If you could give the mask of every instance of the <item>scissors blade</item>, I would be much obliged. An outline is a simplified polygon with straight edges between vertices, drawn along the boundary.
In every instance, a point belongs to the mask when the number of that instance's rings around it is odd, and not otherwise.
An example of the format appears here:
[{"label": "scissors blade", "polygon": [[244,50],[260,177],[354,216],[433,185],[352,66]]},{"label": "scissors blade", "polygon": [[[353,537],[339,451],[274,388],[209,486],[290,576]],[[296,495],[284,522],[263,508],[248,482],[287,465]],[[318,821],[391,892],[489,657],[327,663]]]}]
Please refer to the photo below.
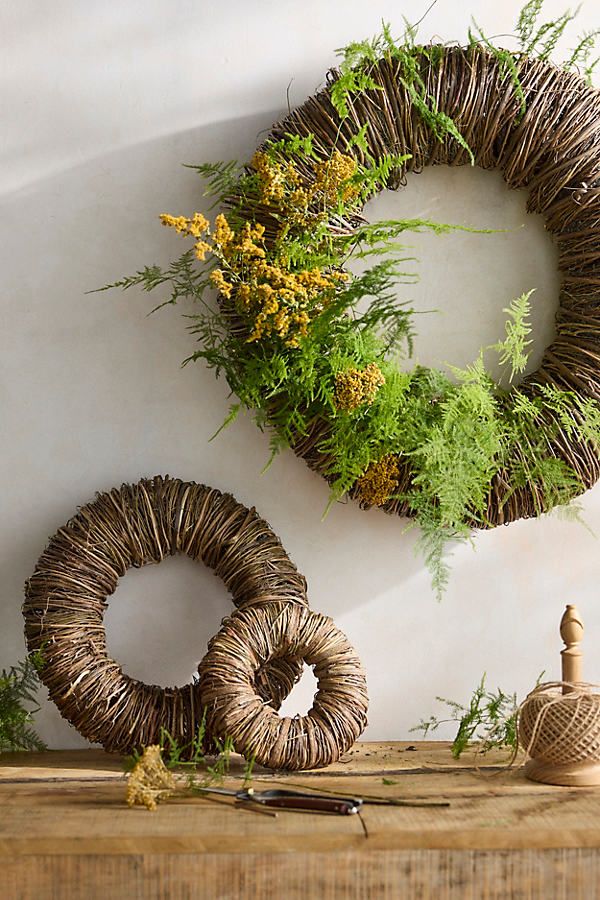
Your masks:
[{"label": "scissors blade", "polygon": [[203,793],[210,793],[217,794],[239,798],[244,798],[247,792],[242,790],[242,791],[223,788],[209,787],[202,786],[197,789]]}]

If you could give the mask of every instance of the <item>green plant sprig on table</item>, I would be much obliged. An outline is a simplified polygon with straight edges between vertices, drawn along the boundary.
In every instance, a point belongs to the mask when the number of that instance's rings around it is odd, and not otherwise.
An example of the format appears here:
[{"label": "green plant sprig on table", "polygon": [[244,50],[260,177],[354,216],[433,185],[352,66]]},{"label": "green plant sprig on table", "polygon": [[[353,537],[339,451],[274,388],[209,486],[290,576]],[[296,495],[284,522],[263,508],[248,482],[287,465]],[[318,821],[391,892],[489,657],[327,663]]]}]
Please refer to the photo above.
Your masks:
[{"label": "green plant sprig on table", "polygon": [[22,661],[0,672],[0,752],[12,752],[26,750],[46,750],[46,746],[36,733],[32,726],[34,714],[39,710],[36,694],[40,685],[39,672],[43,665],[43,652],[39,650],[30,654]]},{"label": "green plant sprig on table", "polygon": [[[495,749],[516,752],[518,746],[517,725],[518,702],[516,693],[508,694],[498,687],[494,692],[486,686],[485,672],[466,706],[458,702],[437,696],[436,700],[447,707],[448,717],[440,718],[434,715],[422,720],[409,731],[413,732],[421,731],[424,738],[444,724],[458,722],[458,728],[453,740],[451,748],[452,756],[457,759],[468,749],[475,749],[479,752],[486,753]],[[536,684],[540,683],[544,673],[538,676]]]},{"label": "green plant sprig on table", "polygon": [[[251,410],[259,427],[269,429],[272,456],[317,434],[315,447],[325,464],[331,504],[352,491],[365,506],[400,505],[422,527],[420,542],[438,597],[449,582],[445,550],[450,542],[469,540],[472,528],[488,524],[487,507],[493,478],[511,486],[502,500],[505,505],[516,491],[527,486],[538,514],[570,501],[584,487],[580,476],[551,446],[559,434],[600,450],[600,411],[596,403],[546,383],[508,392],[489,376],[482,351],[470,366],[442,371],[418,366],[403,372],[399,363],[412,353],[413,309],[394,300],[397,284],[412,284],[416,277],[399,237],[409,231],[452,232],[457,226],[425,220],[390,220],[368,224],[360,214],[365,201],[401,177],[408,154],[386,152],[376,159],[368,149],[366,124],[325,155],[314,135],[290,135],[266,143],[246,167],[232,162],[193,166],[207,182],[207,193],[227,214],[219,213],[212,224],[199,212],[191,218],[162,215],[162,221],[196,243],[168,268],[148,267],[107,287],[151,291],[170,284],[169,304],[190,298],[197,303],[189,318],[200,348],[185,361],[202,360],[219,376],[223,374],[235,398],[223,425],[229,424],[243,410]],[[416,44],[416,30],[410,27],[398,43],[385,24],[381,36],[342,49],[339,76],[330,87],[330,99],[343,124],[350,116],[357,95],[378,90],[373,68],[383,56],[393,62],[414,108],[438,140],[453,140],[473,157],[455,122],[439,110],[416,60],[437,66],[444,48]],[[515,52],[499,50],[520,96],[520,62],[525,53],[549,54],[570,20],[568,13],[555,22],[536,26],[542,3],[532,0],[523,10],[516,29],[521,48]],[[530,291],[509,304],[505,338],[489,348],[510,371],[510,380],[524,371],[528,360]],[[356,276],[344,269],[349,258],[374,258],[366,272]],[[589,61],[591,35],[582,40],[570,58]],[[205,295],[210,286],[221,292],[218,305]],[[401,466],[410,467],[410,478],[401,478]]]}]

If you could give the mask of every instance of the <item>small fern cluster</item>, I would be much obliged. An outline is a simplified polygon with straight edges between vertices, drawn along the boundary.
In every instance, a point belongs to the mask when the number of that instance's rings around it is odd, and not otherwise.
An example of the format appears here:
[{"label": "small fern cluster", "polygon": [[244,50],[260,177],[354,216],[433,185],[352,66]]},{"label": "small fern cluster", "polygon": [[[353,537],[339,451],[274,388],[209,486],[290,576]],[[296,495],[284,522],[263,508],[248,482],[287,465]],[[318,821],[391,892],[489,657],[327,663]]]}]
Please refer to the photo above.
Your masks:
[{"label": "small fern cluster", "polygon": [[479,751],[484,753],[494,749],[515,751],[517,747],[517,712],[518,706],[516,693],[508,694],[499,688],[495,692],[486,687],[486,677],[485,672],[466,706],[458,702],[440,697],[436,697],[437,701],[444,704],[448,711],[448,718],[438,718],[434,714],[409,730],[413,732],[420,731],[425,738],[444,724],[458,722],[458,727],[451,746],[451,754],[456,760],[468,749],[475,744]]},{"label": "small fern cluster", "polygon": [[39,672],[43,664],[43,655],[41,651],[37,651],[15,665],[0,672],[0,752],[28,750],[42,750],[47,748],[32,727],[33,716],[39,709],[36,696],[40,684]]}]

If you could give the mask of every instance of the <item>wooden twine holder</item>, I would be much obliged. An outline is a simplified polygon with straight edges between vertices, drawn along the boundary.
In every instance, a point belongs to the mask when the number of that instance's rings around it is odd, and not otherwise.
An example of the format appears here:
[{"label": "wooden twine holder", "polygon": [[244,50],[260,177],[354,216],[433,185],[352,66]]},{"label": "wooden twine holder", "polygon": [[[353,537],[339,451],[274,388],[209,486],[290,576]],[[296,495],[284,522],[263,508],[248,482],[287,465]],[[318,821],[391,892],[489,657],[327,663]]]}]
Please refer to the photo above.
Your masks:
[{"label": "wooden twine holder", "polygon": [[[252,756],[261,765],[276,769],[297,770],[323,767],[337,760],[356,740],[367,723],[368,697],[364,672],[356,652],[330,618],[299,605],[284,605],[275,602],[238,611],[225,620],[220,631],[210,642],[208,652],[199,666],[201,698],[206,709],[209,728],[213,733],[230,735],[237,750],[247,757]],[[282,717],[259,696],[254,686],[256,670],[281,657],[303,658],[308,665],[312,665],[319,685],[312,707],[306,716]]]},{"label": "wooden twine holder", "polygon": [[566,647],[561,651],[562,663],[562,681],[538,685],[525,699],[518,712],[518,729],[519,741],[530,758],[525,765],[525,775],[534,781],[565,786],[592,786],[600,784],[600,697],[597,686],[582,681],[580,641],[583,635],[583,626],[576,606],[568,605],[561,621],[560,632]]},{"label": "wooden twine holder", "polygon": [[[195,735],[203,715],[198,683],[172,688],[148,685],[124,674],[120,665],[107,654],[103,617],[109,597],[128,568],[159,563],[167,556],[183,553],[213,569],[231,593],[234,605],[241,610],[255,605],[277,603],[307,610],[306,581],[298,572],[268,524],[252,509],[246,508],[229,495],[201,484],[160,476],[99,494],[52,537],[26,586],[24,609],[26,642],[30,651],[42,649],[44,661],[40,676],[63,716],[88,740],[102,744],[106,750],[124,752],[159,742],[163,727],[181,744],[188,744]],[[302,660],[282,654],[254,669],[254,689],[266,707],[278,708],[302,673]]]},{"label": "wooden twine holder", "polygon": [[[538,370],[523,381],[519,388],[532,398],[542,397],[544,385],[551,385],[586,399],[600,400],[600,93],[576,72],[567,71],[547,61],[523,57],[515,62],[526,106],[525,113],[506,67],[485,47],[437,46],[433,65],[429,47],[415,57],[429,96],[434,97],[439,111],[451,117],[473,152],[477,167],[499,170],[509,188],[529,190],[528,211],[541,214],[558,247],[561,281],[555,338],[545,352]],[[370,157],[409,153],[410,157],[389,184],[393,190],[405,184],[409,173],[420,173],[427,165],[469,165],[469,154],[448,134],[441,142],[417,112],[401,79],[401,61],[383,58],[370,65],[368,74],[378,88],[350,94],[348,117],[342,120],[332,103],[330,93],[340,74],[335,68],[328,73],[327,85],[274,126],[263,145],[293,136],[313,136],[313,147],[319,159],[329,158],[335,149],[367,162],[363,152],[351,141],[361,127],[367,126],[365,137]],[[475,528],[488,528],[541,514],[550,507],[542,484],[514,485],[505,469],[496,472],[490,484],[486,514],[472,523]],[[546,433],[551,452],[575,470],[584,491],[600,477],[600,459],[594,445],[567,432],[552,410],[542,409],[538,426]],[[313,469],[327,479],[331,461],[321,449],[328,435],[328,420],[320,415],[313,418],[307,433],[298,434],[293,449]],[[408,458],[398,455],[399,479],[394,495],[382,508],[403,517],[415,515],[406,497],[413,475]],[[233,206],[242,201],[242,215],[263,223],[267,240],[275,238],[281,226],[280,219],[264,206],[245,208],[243,198],[231,197]],[[364,218],[357,214],[346,221],[337,217],[329,226],[337,233],[351,233]],[[515,447],[515,469],[527,470],[529,447]],[[299,158],[295,164],[309,182],[314,178],[313,162]],[[238,331],[241,326],[233,314],[230,327]],[[220,298],[225,312],[230,306],[225,298]],[[349,495],[361,501],[355,487]],[[575,407],[571,416],[577,421],[579,413]]]}]

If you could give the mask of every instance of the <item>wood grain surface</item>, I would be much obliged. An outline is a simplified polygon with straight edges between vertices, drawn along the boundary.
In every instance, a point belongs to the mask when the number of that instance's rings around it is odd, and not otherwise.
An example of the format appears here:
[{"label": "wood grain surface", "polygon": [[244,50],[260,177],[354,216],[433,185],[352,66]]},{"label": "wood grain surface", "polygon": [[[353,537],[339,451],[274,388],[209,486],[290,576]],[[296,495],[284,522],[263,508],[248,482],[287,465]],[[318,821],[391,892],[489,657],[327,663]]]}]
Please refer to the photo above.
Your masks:
[{"label": "wood grain surface", "polygon": [[[230,806],[229,801],[179,797],[161,805],[156,813],[124,805],[125,786],[121,758],[98,751],[53,751],[41,754],[5,754],[0,757],[0,900],[19,898],[239,898],[359,898],[396,897],[435,898],[596,898],[600,881],[600,788],[560,788],[528,781],[518,766],[506,771],[504,757],[452,759],[447,743],[363,743],[326,770],[288,775],[256,770],[254,786],[299,786],[402,799],[449,800],[448,808],[366,805],[359,816],[342,817],[307,813],[280,812],[276,819]],[[236,759],[227,786],[239,786],[242,764]]]}]

